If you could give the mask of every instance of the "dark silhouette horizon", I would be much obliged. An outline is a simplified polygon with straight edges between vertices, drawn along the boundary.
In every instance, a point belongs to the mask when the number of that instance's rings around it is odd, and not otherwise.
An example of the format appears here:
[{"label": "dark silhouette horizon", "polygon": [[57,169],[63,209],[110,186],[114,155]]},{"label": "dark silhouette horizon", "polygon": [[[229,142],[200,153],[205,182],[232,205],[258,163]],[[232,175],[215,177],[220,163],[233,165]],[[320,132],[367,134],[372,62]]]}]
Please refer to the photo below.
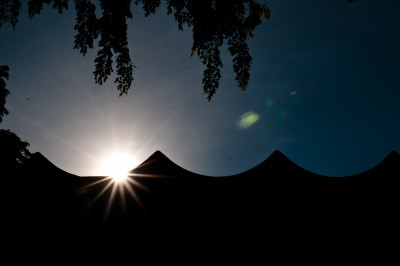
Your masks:
[{"label": "dark silhouette horizon", "polygon": [[[387,161],[397,160],[395,159],[400,156],[398,152],[394,150],[387,154],[381,161],[374,165],[358,173],[349,175],[337,176],[333,176],[315,173],[304,168],[295,163],[288,158],[279,150],[276,150],[272,153],[262,162],[257,164],[253,167],[240,173],[229,175],[223,176],[211,175],[206,175],[201,173],[197,173],[186,169],[182,167],[170,160],[161,150],[157,150],[152,154],[145,160],[137,166],[132,168],[129,172],[134,172],[138,168],[142,168],[150,164],[155,161],[169,161],[171,165],[174,165],[174,167],[181,168],[181,171],[185,171],[195,175],[203,176],[213,178],[227,177],[231,177],[244,174],[249,171],[254,171],[253,168],[258,168],[265,164],[267,160],[282,161],[280,162],[286,161],[286,164],[290,165],[308,173],[308,174],[322,177],[335,178],[346,178],[361,175],[374,169]],[[56,168],[60,171],[72,176],[87,178],[104,177],[108,177],[105,175],[89,175],[81,176],[64,170],[54,164],[42,154],[39,152],[33,152],[31,161],[39,161],[42,163],[47,162],[45,163],[49,168],[50,164],[52,168]],[[34,163],[30,162],[29,164],[31,165]]]},{"label": "dark silhouette horizon", "polygon": [[[256,238],[267,243],[272,253],[291,249],[287,242],[298,245],[307,240],[314,249],[330,253],[321,246],[332,248],[339,242],[342,248],[350,248],[352,243],[367,249],[388,237],[394,238],[399,219],[396,215],[400,172],[400,155],[396,152],[390,153],[380,164],[360,174],[341,178],[321,176],[303,169],[292,162],[281,152],[275,151],[262,163],[247,171],[236,175],[223,177],[211,177],[197,174],[186,170],[173,162],[160,151],[156,152],[129,173],[134,182],[129,183],[133,193],[126,188],[114,188],[106,177],[81,177],[70,174],[60,169],[39,153],[34,153],[19,171],[4,180],[3,190],[4,226],[9,240],[23,239],[44,248],[53,243],[72,243],[81,247],[122,246],[128,241],[128,246],[166,251],[177,248],[188,251],[199,249],[205,242],[209,247],[217,248],[220,244],[227,248],[249,252],[262,248]],[[85,241],[75,242],[84,235]],[[168,246],[173,239],[176,247]]]}]

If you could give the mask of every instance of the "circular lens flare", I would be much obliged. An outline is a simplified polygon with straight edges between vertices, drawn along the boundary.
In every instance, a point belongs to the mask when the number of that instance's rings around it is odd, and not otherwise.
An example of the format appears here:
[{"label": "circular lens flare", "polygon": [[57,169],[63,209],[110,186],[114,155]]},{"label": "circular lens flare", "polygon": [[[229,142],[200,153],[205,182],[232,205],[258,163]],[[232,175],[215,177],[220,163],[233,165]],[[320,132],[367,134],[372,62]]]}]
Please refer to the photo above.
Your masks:
[{"label": "circular lens flare", "polygon": [[239,128],[244,129],[248,128],[258,121],[260,116],[256,113],[251,111],[243,114],[240,118],[238,122]]}]

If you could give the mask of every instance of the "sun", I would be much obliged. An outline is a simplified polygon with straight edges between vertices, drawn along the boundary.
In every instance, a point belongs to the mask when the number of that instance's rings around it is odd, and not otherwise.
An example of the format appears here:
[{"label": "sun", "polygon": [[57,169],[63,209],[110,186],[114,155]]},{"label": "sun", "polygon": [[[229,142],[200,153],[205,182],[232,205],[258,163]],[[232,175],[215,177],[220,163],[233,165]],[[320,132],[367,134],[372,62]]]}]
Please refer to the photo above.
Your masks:
[{"label": "sun", "polygon": [[120,183],[125,182],[129,175],[129,171],[133,169],[136,166],[134,157],[128,154],[119,153],[117,154],[113,154],[106,157],[100,166],[99,173],[102,175],[109,176],[116,183]]},{"label": "sun", "polygon": [[139,165],[135,157],[127,153],[118,152],[113,154],[109,153],[100,161],[98,168],[99,176],[99,180],[84,186],[83,188],[86,188],[99,185],[103,186],[99,193],[96,195],[88,205],[89,207],[96,203],[98,199],[104,195],[108,191],[110,191],[108,202],[104,214],[104,221],[106,221],[115,199],[118,195],[120,196],[122,209],[125,213],[127,210],[127,205],[126,196],[131,196],[139,207],[145,210],[145,208],[141,200],[136,192],[136,189],[140,189],[149,193],[152,194],[151,190],[136,180],[136,177],[151,177],[153,176],[130,173],[130,171],[134,169]]}]

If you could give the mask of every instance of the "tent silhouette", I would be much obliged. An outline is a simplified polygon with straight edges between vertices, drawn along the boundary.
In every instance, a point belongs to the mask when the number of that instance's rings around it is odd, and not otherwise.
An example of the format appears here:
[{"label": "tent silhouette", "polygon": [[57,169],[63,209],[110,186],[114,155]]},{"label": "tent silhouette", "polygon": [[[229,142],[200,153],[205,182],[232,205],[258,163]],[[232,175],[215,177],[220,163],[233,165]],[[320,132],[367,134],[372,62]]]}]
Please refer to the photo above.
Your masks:
[{"label": "tent silhouette", "polygon": [[47,248],[55,243],[73,243],[85,246],[114,246],[127,242],[138,247],[154,250],[197,250],[205,245],[209,249],[228,248],[239,252],[250,251],[263,256],[267,251],[274,254],[303,249],[306,242],[314,249],[334,251],[337,246],[349,248],[353,245],[371,249],[398,237],[399,218],[397,214],[399,198],[400,154],[391,152],[380,164],[360,174],[343,177],[327,177],[310,172],[298,166],[279,151],[273,152],[264,162],[249,170],[236,175],[221,177],[210,177],[191,172],[177,165],[161,152],[157,151],[141,164],[129,172],[135,184],[131,184],[131,192],[126,188],[113,190],[113,186],[106,177],[82,177],[73,175],[61,170],[39,153],[33,154],[28,162],[19,170],[6,176],[2,184],[3,226],[3,235],[9,242],[25,240],[37,247],[39,243],[47,243]]}]

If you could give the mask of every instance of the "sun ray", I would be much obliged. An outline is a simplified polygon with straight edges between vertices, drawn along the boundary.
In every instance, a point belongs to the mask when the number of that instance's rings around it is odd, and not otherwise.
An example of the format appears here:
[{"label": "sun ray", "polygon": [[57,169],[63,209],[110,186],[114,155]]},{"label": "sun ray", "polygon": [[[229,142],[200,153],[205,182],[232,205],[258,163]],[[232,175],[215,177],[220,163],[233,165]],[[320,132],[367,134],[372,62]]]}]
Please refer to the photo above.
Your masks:
[{"label": "sun ray", "polygon": [[132,183],[131,184],[140,188],[147,192],[152,194],[152,191],[146,187],[146,186],[131,178],[129,178],[127,179],[128,183]]},{"label": "sun ray", "polygon": [[92,206],[106,191],[113,183],[111,180],[100,192],[88,205],[88,208]]},{"label": "sun ray", "polygon": [[88,204],[88,208],[94,204],[109,191],[108,197],[104,203],[105,203],[103,215],[103,226],[105,226],[110,215],[112,215],[112,208],[116,206],[115,201],[118,196],[121,198],[121,210],[124,216],[128,214],[130,201],[127,201],[128,197],[132,197],[134,204],[145,212],[146,212],[145,205],[136,190],[142,190],[150,194],[154,194],[147,186],[141,183],[141,179],[152,178],[168,178],[168,176],[162,175],[144,174],[136,173],[133,171],[126,170],[129,162],[130,166],[132,162],[131,157],[116,153],[106,159],[104,165],[100,165],[99,169],[107,170],[101,173],[108,173],[108,176],[104,176],[99,180],[95,180],[92,183],[83,185],[81,188],[86,188],[105,183],[100,192],[96,194],[93,200]]},{"label": "sun ray", "polygon": [[168,178],[168,176],[166,175],[150,174],[142,174],[132,173],[128,173],[128,176],[132,177],[149,178]]},{"label": "sun ray", "polygon": [[82,189],[90,187],[95,185],[106,181],[112,179],[111,177],[103,177],[105,178],[101,178],[101,180],[91,183],[81,187],[79,188],[83,188]]},{"label": "sun ray", "polygon": [[118,188],[118,186],[114,181],[110,197],[109,198],[108,203],[106,209],[104,218],[107,219],[108,216],[111,208],[111,206],[115,198],[116,192]]},{"label": "sun ray", "polygon": [[123,213],[126,214],[126,206],[125,193],[124,186],[125,182],[124,182],[120,184],[116,184],[114,185],[118,185],[121,201]]},{"label": "sun ray", "polygon": [[145,210],[144,206],[142,202],[134,190],[128,183],[124,183],[124,185],[128,192],[136,202],[142,210]]},{"label": "sun ray", "polygon": [[[150,194],[154,194],[150,189],[133,178],[133,176],[138,176],[142,177],[142,175],[136,174],[134,175],[130,174],[125,180],[121,181],[117,181],[111,177],[106,177],[94,182],[81,187],[82,188],[87,188],[104,182],[109,181],[105,186],[88,205],[87,208],[90,208],[98,199],[104,195],[107,190],[111,187],[111,192],[107,204],[104,215],[104,220],[106,220],[109,215],[111,208],[117,194],[118,193],[120,194],[123,212],[127,212],[126,194],[125,189],[132,198],[133,198],[137,205],[143,210],[145,210],[143,203],[135,191],[134,186],[145,191]],[[151,177],[155,177],[152,175],[148,175],[145,177]]]}]

